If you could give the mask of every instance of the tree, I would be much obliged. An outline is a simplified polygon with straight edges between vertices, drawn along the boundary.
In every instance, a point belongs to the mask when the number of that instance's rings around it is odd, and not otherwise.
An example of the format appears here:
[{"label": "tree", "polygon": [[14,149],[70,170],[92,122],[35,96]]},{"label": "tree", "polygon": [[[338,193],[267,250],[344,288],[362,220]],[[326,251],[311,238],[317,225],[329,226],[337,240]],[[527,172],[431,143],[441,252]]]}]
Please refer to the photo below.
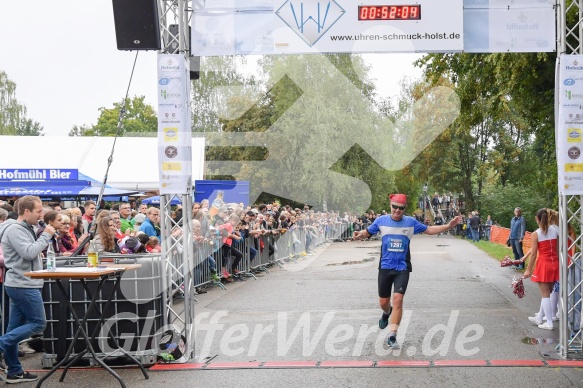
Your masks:
[{"label": "tree", "polygon": [[[193,132],[222,132],[222,123],[218,120],[229,120],[238,117],[237,112],[242,113],[254,106],[255,101],[262,93],[253,77],[244,77],[237,69],[246,63],[245,57],[237,56],[228,56],[224,57],[201,57],[201,67],[200,78],[191,84],[192,108],[192,126]],[[239,98],[244,95],[249,102],[244,106],[228,101],[232,98]],[[244,110],[232,111],[233,108]]]},{"label": "tree", "polygon": [[[310,204],[319,208],[362,211],[372,207],[379,210],[388,206],[387,193],[397,189],[409,190],[416,185],[405,170],[399,182],[395,181],[396,171],[400,170],[442,130],[453,120],[451,106],[459,108],[442,89],[429,87],[396,110],[387,99],[377,104],[374,98],[374,85],[368,78],[368,69],[360,56],[344,54],[320,55],[269,56],[260,60],[265,90],[260,98],[253,99],[246,95],[225,97],[227,111],[244,113],[219,120],[222,125],[222,136],[206,136],[210,146],[207,166],[214,174],[252,181],[253,200],[262,193]],[[255,145],[260,147],[230,147],[238,144]]]},{"label": "tree", "polygon": [[86,126],[86,125],[79,126],[75,125],[70,131],[68,135],[69,136],[89,136],[84,134],[92,128]]},{"label": "tree", "polygon": [[554,157],[554,125],[553,121],[554,63],[547,54],[430,54],[418,61],[418,65],[423,66],[425,79],[435,83],[444,78],[450,81],[460,98],[462,107],[460,116],[448,131],[426,151],[432,160],[448,150],[457,150],[453,159],[449,164],[431,166],[430,180],[452,182],[459,180],[469,206],[479,205],[475,198],[484,198],[482,191],[488,179],[503,186],[511,182],[533,188],[538,192],[545,188],[550,202],[556,191],[556,169]]},{"label": "tree", "polygon": [[39,123],[26,118],[26,107],[16,99],[16,84],[10,80],[4,71],[0,71],[0,135],[38,136],[43,136],[43,128]]},{"label": "tree", "polygon": [[21,136],[44,136],[44,130],[42,126],[37,122],[30,119],[22,119],[18,128],[17,127],[16,135]]},{"label": "tree", "polygon": [[[157,116],[153,107],[144,102],[145,96],[140,96],[127,100],[126,109],[126,113],[122,120],[119,132],[119,136],[135,133],[143,134],[150,133],[156,134],[158,127]],[[114,107],[109,109],[103,107],[99,109],[100,115],[98,119],[97,124],[91,127],[81,126],[82,127],[74,126],[69,133],[69,136],[115,136],[117,132],[117,125],[119,118],[119,112],[124,105],[122,101],[118,103],[113,103]]]},{"label": "tree", "polygon": [[375,101],[375,88],[368,76],[368,69],[360,56],[344,54],[302,55],[268,56],[258,61],[262,71],[257,78],[241,76],[237,71],[239,57],[205,59],[200,80],[193,83],[193,128],[195,132],[203,132],[207,142],[207,177],[251,181],[252,199],[274,197],[306,203],[321,208],[351,210],[381,209],[388,207],[387,193],[396,190],[410,191],[416,189],[416,182],[407,163],[437,135],[435,128],[442,130],[449,125],[452,105],[447,95],[434,90],[431,84],[395,109],[388,100]]},{"label": "tree", "polygon": [[[269,149],[267,160],[257,163],[243,163],[235,175],[237,179],[251,180],[255,189],[254,198],[263,192],[312,205],[321,208],[326,204],[329,209],[364,210],[370,205],[370,201],[363,204],[362,198],[370,198],[370,190],[364,183],[360,174],[366,169],[362,162],[368,156],[360,147],[354,147],[359,140],[364,140],[359,133],[374,130],[374,117],[379,115],[371,109],[372,87],[368,80],[356,76],[367,72],[356,72],[354,66],[365,68],[362,59],[344,54],[273,56],[264,58],[260,63],[265,76],[267,93],[253,108],[234,122],[223,120],[223,131],[243,132],[253,131],[255,140]],[[233,161],[242,155],[231,154]],[[355,134],[354,128],[358,128],[359,134]],[[257,132],[265,133],[258,137]]]},{"label": "tree", "polygon": [[502,188],[500,185],[488,184],[484,187],[483,196],[484,197],[481,201],[482,208],[487,209],[486,213],[482,213],[484,219],[489,213],[493,220],[498,222],[501,226],[510,228],[510,221],[514,215],[514,208],[519,206],[526,221],[527,230],[533,231],[537,229],[537,225],[534,219],[534,215],[539,209],[549,207],[544,191],[543,192],[532,189],[525,190],[524,186],[509,183]]}]

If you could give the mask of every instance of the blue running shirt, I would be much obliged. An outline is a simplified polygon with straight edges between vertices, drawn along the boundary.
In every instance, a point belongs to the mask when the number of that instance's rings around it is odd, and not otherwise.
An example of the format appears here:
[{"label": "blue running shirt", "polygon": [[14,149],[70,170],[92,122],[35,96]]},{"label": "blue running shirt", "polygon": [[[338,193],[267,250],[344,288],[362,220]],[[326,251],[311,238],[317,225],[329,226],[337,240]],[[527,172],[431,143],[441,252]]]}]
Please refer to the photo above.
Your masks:
[{"label": "blue running shirt", "polygon": [[382,241],[382,251],[379,269],[390,269],[400,271],[407,270],[407,255],[409,251],[410,241],[413,235],[426,232],[427,226],[419,222],[413,217],[405,216],[399,221],[393,220],[388,214],[377,218],[371,226],[367,230],[370,235],[381,233]]}]

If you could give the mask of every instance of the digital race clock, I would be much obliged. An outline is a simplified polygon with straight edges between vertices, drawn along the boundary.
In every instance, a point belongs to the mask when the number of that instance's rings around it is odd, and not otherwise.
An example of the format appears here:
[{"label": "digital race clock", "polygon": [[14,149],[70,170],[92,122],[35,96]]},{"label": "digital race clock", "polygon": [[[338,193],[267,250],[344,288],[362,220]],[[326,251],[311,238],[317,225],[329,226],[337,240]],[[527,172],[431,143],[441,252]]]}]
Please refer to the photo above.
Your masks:
[{"label": "digital race clock", "polygon": [[358,20],[364,21],[373,20],[421,20],[421,5],[372,5],[370,6],[358,6]]}]

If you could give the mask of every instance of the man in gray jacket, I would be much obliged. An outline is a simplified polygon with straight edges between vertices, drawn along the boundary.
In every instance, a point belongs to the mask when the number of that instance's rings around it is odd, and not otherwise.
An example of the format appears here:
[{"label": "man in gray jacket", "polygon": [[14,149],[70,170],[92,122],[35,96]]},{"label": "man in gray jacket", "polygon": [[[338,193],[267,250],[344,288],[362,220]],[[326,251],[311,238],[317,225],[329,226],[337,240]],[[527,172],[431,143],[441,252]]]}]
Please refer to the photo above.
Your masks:
[{"label": "man in gray jacket", "polygon": [[14,383],[34,381],[39,377],[24,371],[18,357],[18,345],[20,341],[28,338],[33,334],[43,332],[46,325],[46,319],[41,292],[43,285],[43,279],[32,279],[23,273],[43,269],[41,253],[48,245],[55,232],[54,228],[47,225],[37,240],[32,225],[37,225],[42,215],[42,203],[40,198],[32,196],[24,196],[17,202],[18,219],[6,221],[0,225],[0,241],[4,254],[5,266],[7,270],[4,285],[11,302],[9,321],[6,334],[0,337],[0,352],[5,360],[8,369],[6,383]]}]

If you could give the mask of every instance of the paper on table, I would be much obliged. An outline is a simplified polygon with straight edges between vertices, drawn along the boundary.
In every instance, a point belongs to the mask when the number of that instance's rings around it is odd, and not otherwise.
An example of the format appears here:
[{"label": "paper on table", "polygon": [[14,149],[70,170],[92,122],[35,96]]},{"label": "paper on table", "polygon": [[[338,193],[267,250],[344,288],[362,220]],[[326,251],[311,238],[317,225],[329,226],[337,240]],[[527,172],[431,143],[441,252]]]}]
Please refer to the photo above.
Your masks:
[{"label": "paper on table", "polygon": [[124,268],[104,267],[61,267],[55,269],[51,271],[45,270],[33,271],[39,273],[53,273],[58,272],[79,273],[88,273],[99,272],[105,270],[109,270],[118,271]]}]

